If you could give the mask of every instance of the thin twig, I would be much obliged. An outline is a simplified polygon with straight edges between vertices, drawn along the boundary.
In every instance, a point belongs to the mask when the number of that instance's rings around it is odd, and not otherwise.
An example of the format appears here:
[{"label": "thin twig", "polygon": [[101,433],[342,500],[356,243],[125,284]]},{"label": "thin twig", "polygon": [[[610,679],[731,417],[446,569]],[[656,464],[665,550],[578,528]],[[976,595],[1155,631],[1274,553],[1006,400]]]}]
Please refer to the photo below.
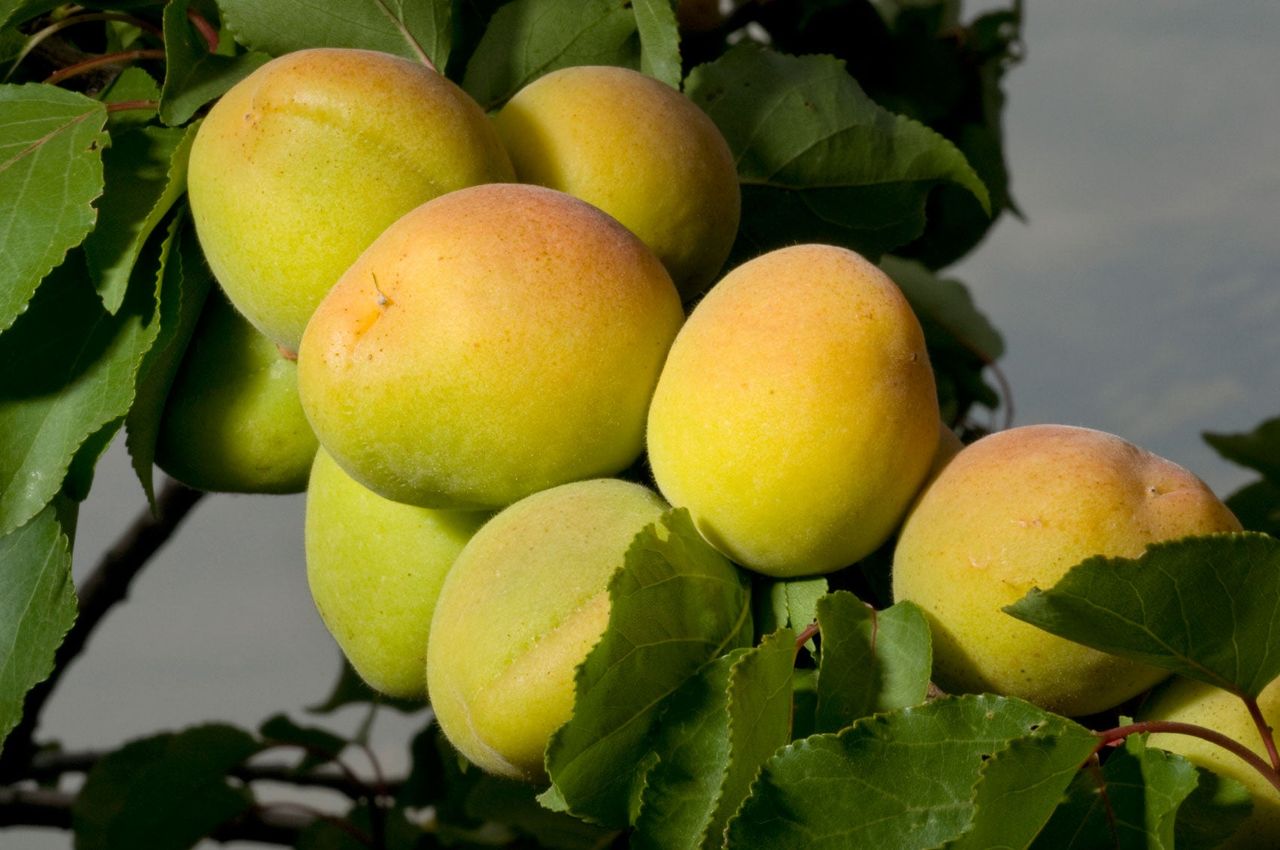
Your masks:
[{"label": "thin twig", "polygon": [[62,30],[78,24],[99,21],[112,21],[129,23],[142,29],[157,37],[163,42],[163,32],[149,21],[130,15],[113,12],[101,12],[72,16],[52,23],[28,37],[24,46],[12,62],[3,79],[7,81],[24,59],[44,41]]},{"label": "thin twig", "polygon": [[43,708],[69,666],[85,648],[89,638],[100,622],[113,607],[127,597],[131,583],[153,555],[166,543],[204,494],[167,479],[156,499],[155,513],[145,510],[106,553],[78,590],[79,615],[57,651],[53,672],[45,681],[35,686],[26,696],[22,721],[9,735],[0,754],[0,782],[10,777],[22,777],[36,750],[34,737]]},{"label": "thin twig", "polygon": [[218,32],[209,21],[193,9],[189,8],[187,12],[187,18],[195,27],[203,38],[210,53],[216,52],[219,44],[219,39]]},{"label": "thin twig", "polygon": [[51,74],[43,81],[47,84],[55,85],[67,79],[96,69],[105,66],[112,66],[123,65],[133,61],[145,59],[165,59],[165,51],[161,49],[138,49],[95,56],[61,69]]},{"label": "thin twig", "polygon": [[133,100],[129,101],[121,101],[108,104],[105,110],[109,113],[132,110],[153,110],[158,108],[160,102],[153,100]]}]

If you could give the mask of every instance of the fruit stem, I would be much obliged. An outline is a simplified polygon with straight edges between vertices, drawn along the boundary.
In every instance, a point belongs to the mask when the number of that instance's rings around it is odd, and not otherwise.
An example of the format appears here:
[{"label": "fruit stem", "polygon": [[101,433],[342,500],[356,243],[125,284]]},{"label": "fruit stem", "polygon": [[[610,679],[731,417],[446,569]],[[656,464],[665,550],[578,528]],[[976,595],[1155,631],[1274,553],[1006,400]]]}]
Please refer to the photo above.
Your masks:
[{"label": "fruit stem", "polygon": [[216,30],[209,21],[193,9],[188,9],[187,14],[187,18],[195,27],[203,38],[210,53],[216,52],[219,44],[219,37]]},{"label": "fruit stem", "polygon": [[44,84],[55,85],[71,77],[79,75],[103,66],[124,64],[138,59],[165,59],[165,51],[161,49],[140,49],[95,56],[61,69],[51,74],[44,80]]},{"label": "fruit stem", "polygon": [[820,629],[819,624],[815,621],[807,626],[797,635],[795,645],[795,650],[797,654],[809,640],[819,633]]},{"label": "fruit stem", "polygon": [[129,101],[124,101],[108,104],[105,110],[109,113],[131,110],[156,109],[159,105],[158,101],[152,100],[133,100]]},{"label": "fruit stem", "polygon": [[1248,748],[1233,739],[1215,731],[1198,725],[1172,721],[1151,720],[1121,726],[1101,732],[1094,732],[1100,738],[1095,754],[1105,746],[1121,741],[1129,735],[1137,733],[1172,733],[1190,735],[1213,743],[1229,751],[1247,763],[1262,775],[1280,793],[1280,773]]},{"label": "fruit stem", "polygon": [[1269,757],[1273,770],[1280,772],[1280,754],[1278,754],[1272,728],[1267,722],[1262,713],[1255,697],[1242,697],[1259,732]]}]

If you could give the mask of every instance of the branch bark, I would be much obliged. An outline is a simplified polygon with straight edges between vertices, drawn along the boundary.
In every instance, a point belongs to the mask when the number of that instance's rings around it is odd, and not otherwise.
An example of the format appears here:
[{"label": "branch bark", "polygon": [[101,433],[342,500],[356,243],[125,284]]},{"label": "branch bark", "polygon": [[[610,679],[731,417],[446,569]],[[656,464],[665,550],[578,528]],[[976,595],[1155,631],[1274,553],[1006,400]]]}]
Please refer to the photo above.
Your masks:
[{"label": "branch bark", "polygon": [[79,613],[76,621],[56,653],[54,669],[49,678],[34,687],[26,696],[22,720],[7,738],[0,753],[0,783],[11,782],[23,778],[36,752],[35,734],[43,708],[69,666],[83,651],[91,635],[108,612],[127,597],[132,581],[157,551],[167,542],[189,513],[205,494],[167,478],[156,500],[154,513],[145,510],[106,553],[78,590]]},{"label": "branch bark", "polygon": [[[0,827],[15,826],[39,826],[65,830],[72,829],[72,809],[75,799],[74,795],[64,792],[45,789],[7,788],[0,787]],[[218,842],[247,841],[292,846],[302,833],[317,818],[293,809],[262,807],[253,810],[215,829],[208,837]]]}]

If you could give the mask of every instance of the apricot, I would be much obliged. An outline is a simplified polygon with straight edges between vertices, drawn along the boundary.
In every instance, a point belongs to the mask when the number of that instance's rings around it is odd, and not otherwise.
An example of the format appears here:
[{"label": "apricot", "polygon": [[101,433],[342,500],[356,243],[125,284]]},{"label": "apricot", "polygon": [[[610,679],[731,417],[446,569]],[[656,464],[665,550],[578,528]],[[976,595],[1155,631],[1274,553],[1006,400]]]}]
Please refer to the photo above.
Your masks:
[{"label": "apricot", "polygon": [[290,351],[296,351],[307,320],[323,296],[365,247],[396,219],[421,203],[452,190],[480,183],[513,179],[510,163],[483,111],[460,89],[428,67],[399,57],[363,50],[319,48],[290,53],[268,62],[229,90],[202,121],[190,153],[188,180],[191,208],[201,244],[216,277],[236,307],[263,333]]},{"label": "apricot", "polygon": [[740,564],[771,576],[790,576],[827,572],[849,565],[874,550],[893,532],[930,468],[939,439],[940,421],[934,382],[920,326],[901,292],[881,270],[850,250],[821,245],[803,245],[770,252],[735,269],[706,295],[677,337],[660,378],[648,418],[648,453],[659,490],[675,507],[688,507],[706,540]]},{"label": "apricot", "polygon": [[641,238],[664,263],[686,301],[703,292],[711,284],[729,254],[739,223],[741,199],[734,158],[721,132],[704,112],[680,92],[637,71],[607,65],[563,68],[533,81],[516,94],[498,113],[494,123],[513,161],[518,180],[567,192],[604,210]]},{"label": "apricot", "polygon": [[400,504],[380,497],[347,476],[322,449],[316,455],[306,498],[305,545],[308,583],[319,614],[353,668],[372,688],[394,697],[426,699],[425,663],[430,623],[445,575],[462,549],[490,514],[478,512],[438,511]]},{"label": "apricot", "polygon": [[299,355],[299,382],[304,409],[323,445],[353,477],[387,498],[433,508],[498,508],[534,492],[568,481],[611,475],[628,467],[642,451],[645,413],[667,350],[683,319],[679,297],[663,266],[634,235],[599,210],[565,194],[534,186],[497,183],[458,191],[424,204],[391,226],[351,267],[317,309],[307,329]]},{"label": "apricot", "polygon": [[606,629],[611,608],[607,588],[637,533],[661,517],[667,506],[648,488],[622,480],[600,479],[563,485],[533,495],[506,508],[481,529],[459,555],[440,593],[431,627],[427,655],[427,678],[430,699],[442,732],[465,757],[488,772],[533,782],[544,778],[543,753],[552,734],[571,717],[575,696],[574,672]]},{"label": "apricot", "polygon": [[1181,467],[1113,435],[1089,429],[1059,425],[1032,425],[992,434],[961,450],[925,491],[903,525],[893,557],[894,598],[913,601],[924,609],[932,626],[935,680],[944,691],[992,692],[1024,698],[1056,712],[1077,716],[1106,710],[1158,683],[1168,672],[1097,651],[1025,624],[1000,610],[1036,587],[1050,588],[1074,565],[1094,555],[1138,557],[1149,543],[1182,536],[1240,529],[1236,519],[1203,482]]},{"label": "apricot", "polygon": [[207,491],[249,493],[292,493],[304,490],[318,443],[302,410],[298,394],[296,364],[282,356],[276,345],[256,330],[217,293],[210,295],[169,393],[158,432],[155,462],[169,475],[191,487]]},{"label": "apricot", "polygon": [[[1244,784],[1253,798],[1253,811],[1229,841],[1219,846],[1224,850],[1272,850],[1280,845],[1280,792],[1255,770],[1229,751],[1200,738],[1174,733],[1155,733],[1148,738],[1148,745],[1183,755],[1197,765]],[[1157,691],[1143,709],[1139,720],[1163,720],[1195,724],[1217,731],[1247,746],[1266,762],[1268,758],[1259,731],[1243,701],[1235,695],[1207,684],[1176,676]],[[1271,727],[1280,726],[1280,679],[1265,687],[1259,696],[1258,703],[1264,718]]]}]

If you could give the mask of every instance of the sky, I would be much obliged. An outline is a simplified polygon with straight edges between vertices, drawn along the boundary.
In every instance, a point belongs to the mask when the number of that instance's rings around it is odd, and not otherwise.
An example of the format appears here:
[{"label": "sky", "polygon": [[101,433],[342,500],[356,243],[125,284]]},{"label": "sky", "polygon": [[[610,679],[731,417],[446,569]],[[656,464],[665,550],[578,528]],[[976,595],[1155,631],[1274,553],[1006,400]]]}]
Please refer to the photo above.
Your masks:
[{"label": "sky", "polygon": [[[1061,422],[1110,430],[1190,468],[1224,496],[1250,475],[1218,459],[1198,437],[1202,430],[1241,431],[1280,413],[1280,121],[1280,4],[1270,0],[1155,0],[1050,2],[1027,3],[1026,61],[1008,76],[1007,140],[1014,192],[1028,220],[1005,219],[975,252],[947,273],[964,281],[1007,340],[1004,369],[1014,386],[1018,424]],[[60,739],[67,750],[113,747],[133,737],[217,719],[250,726],[283,709],[305,723],[302,707],[323,697],[337,671],[337,650],[318,619],[306,588],[302,548],[303,497],[215,496],[206,499],[136,583],[129,602],[112,613],[48,706],[42,734]],[[79,580],[144,503],[120,444],[103,461],[93,493],[83,509],[74,569]],[[374,741],[388,771],[404,770],[404,743],[416,724],[393,717],[378,722]],[[71,838],[55,831],[12,830],[0,832],[5,850],[66,850]],[[354,712],[337,715],[338,727],[350,732],[359,718]]]}]

